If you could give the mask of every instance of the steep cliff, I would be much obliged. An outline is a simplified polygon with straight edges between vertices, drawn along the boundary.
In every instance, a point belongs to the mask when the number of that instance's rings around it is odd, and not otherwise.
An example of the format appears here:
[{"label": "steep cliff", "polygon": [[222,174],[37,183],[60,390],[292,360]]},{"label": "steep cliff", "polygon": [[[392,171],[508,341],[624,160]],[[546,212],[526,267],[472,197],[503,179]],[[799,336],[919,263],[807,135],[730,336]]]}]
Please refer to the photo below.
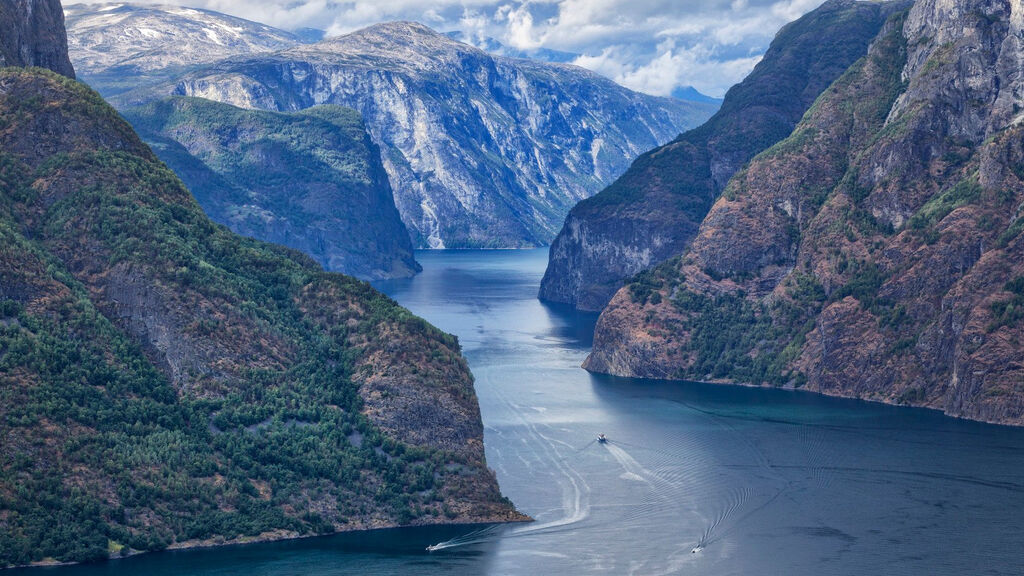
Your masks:
[{"label": "steep cliff", "polygon": [[322,106],[295,113],[244,110],[207,100],[177,97],[121,112],[166,164],[181,178],[211,218],[238,233],[304,251],[328,269],[369,280],[410,276],[421,269],[414,259],[408,231],[400,219],[377,147],[373,145],[357,111],[333,106]]},{"label": "steep cliff", "polygon": [[418,247],[524,247],[548,244],[571,206],[612,181],[627,168],[630,158],[707,119],[716,105],[641,95],[578,67],[493,56],[417,24],[400,22],[377,25],[351,34],[267,55],[233,59],[187,74],[173,84],[123,95],[118,101],[125,106],[172,93],[200,97],[248,108],[293,112],[326,103],[358,109],[381,152],[399,210]]},{"label": "steep cliff", "polygon": [[241,237],[210,221],[184,187],[117,114],[86,86],[44,70],[0,68],[0,439],[0,567],[51,560],[81,561],[165,548],[286,537],[398,525],[521,519],[503,497],[484,460],[483,431],[471,377],[455,338],[438,331],[360,281],[327,272],[297,252]]},{"label": "steep cliff", "polygon": [[64,27],[64,15],[59,0],[0,0],[0,66],[36,66],[49,69],[74,79],[75,73],[68,56],[67,39]]},{"label": "steep cliff", "polygon": [[544,300],[569,304],[583,310],[601,311],[626,279],[685,250],[711,206],[735,172],[759,152],[788,136],[816,97],[867,51],[868,45],[891,13],[910,4],[903,2],[885,4],[832,0],[780,30],[759,64],[744,81],[729,90],[720,110],[705,124],[639,157],[624,175],[600,193],[574,207],[551,247],[549,264],[538,295]]},{"label": "steep cliff", "polygon": [[689,250],[619,291],[600,319],[588,369],[626,375],[792,385],[828,394],[931,407],[959,417],[1024,425],[1024,322],[1024,235],[1024,129],[1022,11],[1019,1],[919,0],[905,17],[890,20],[867,54],[823,94],[789,138],[760,155],[735,176],[705,219]]},{"label": "steep cliff", "polygon": [[74,4],[66,7],[68,43],[71,58],[82,80],[107,97],[141,86],[168,80],[195,68],[233,56],[270,52],[303,43],[299,37],[283,30],[208,10],[172,5],[138,5],[123,3],[104,4]]}]

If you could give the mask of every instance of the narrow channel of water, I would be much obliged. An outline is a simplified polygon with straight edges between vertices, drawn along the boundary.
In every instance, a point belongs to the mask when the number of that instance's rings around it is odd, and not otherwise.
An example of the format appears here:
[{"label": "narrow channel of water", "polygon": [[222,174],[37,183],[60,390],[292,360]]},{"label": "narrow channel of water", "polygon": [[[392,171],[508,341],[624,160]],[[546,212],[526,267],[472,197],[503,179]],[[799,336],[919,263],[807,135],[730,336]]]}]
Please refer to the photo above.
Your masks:
[{"label": "narrow channel of water", "polygon": [[[257,576],[275,574],[791,574],[1024,574],[1024,430],[959,421],[935,413],[785,391],[596,377],[578,368],[588,351],[595,318],[546,306],[535,299],[547,251],[420,251],[424,272],[414,279],[382,283],[378,286],[405,306],[460,339],[475,376],[486,432],[487,457],[505,492],[536,523],[484,529],[457,527],[394,530],[210,550],[164,553],[98,565],[54,570],[60,574],[184,574]],[[608,434],[608,444],[597,443],[597,433]]]}]

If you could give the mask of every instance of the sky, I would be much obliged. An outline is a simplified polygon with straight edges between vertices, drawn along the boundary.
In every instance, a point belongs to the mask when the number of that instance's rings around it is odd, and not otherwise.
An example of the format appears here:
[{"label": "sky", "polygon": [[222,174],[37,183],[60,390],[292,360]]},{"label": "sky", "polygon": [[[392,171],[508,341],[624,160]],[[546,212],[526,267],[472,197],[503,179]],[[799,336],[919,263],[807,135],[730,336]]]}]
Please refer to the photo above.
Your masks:
[{"label": "sky", "polygon": [[309,27],[327,30],[329,35],[339,35],[382,21],[415,20],[442,32],[457,30],[472,38],[490,37],[519,50],[543,48],[580,54],[574,63],[606,76],[634,90],[665,97],[681,87],[692,86],[706,94],[720,98],[730,86],[741,80],[755,65],[780,27],[822,4],[821,0],[292,0],[141,0],[141,3],[169,3],[205,8],[287,29]]}]

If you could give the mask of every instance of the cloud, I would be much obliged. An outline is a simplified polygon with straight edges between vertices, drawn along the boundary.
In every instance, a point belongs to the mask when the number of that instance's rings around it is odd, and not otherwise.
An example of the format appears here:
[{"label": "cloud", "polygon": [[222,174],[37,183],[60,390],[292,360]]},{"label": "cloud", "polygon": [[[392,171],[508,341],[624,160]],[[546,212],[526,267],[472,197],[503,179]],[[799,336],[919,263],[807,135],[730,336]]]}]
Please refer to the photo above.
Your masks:
[{"label": "cloud", "polygon": [[[581,54],[575,63],[605,75],[633,89],[664,96],[681,87],[691,85],[708,94],[719,96],[753,69],[777,30],[784,24],[819,6],[823,0],[295,0],[280,2],[268,0],[179,0],[181,4],[214,10],[288,29],[307,27],[326,29],[331,36],[346,33],[379,22],[393,20],[417,20],[440,31],[462,30],[468,38],[494,38],[506,45],[523,50],[544,48]],[[176,0],[135,0],[144,3],[168,3]],[[83,0],[92,3],[106,0]]]},{"label": "cloud", "polygon": [[730,86],[747,75],[761,58],[761,54],[729,59],[715,59],[713,48],[703,45],[688,47],[677,47],[671,41],[660,44],[656,56],[648,61],[620,54],[620,50],[615,48],[606,49],[598,56],[581,56],[574,63],[604,75],[631,89],[655,95],[668,95],[680,87],[691,86],[706,94],[719,95]]}]

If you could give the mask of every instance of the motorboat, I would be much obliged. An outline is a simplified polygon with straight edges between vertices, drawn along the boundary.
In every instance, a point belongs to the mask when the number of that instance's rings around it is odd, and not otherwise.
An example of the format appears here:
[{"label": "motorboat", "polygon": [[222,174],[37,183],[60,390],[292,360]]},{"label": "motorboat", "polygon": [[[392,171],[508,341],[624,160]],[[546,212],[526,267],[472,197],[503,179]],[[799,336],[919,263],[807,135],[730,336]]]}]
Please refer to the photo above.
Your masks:
[{"label": "motorboat", "polygon": [[607,443],[607,439],[604,433],[600,434],[598,434],[597,441],[600,443]]}]

